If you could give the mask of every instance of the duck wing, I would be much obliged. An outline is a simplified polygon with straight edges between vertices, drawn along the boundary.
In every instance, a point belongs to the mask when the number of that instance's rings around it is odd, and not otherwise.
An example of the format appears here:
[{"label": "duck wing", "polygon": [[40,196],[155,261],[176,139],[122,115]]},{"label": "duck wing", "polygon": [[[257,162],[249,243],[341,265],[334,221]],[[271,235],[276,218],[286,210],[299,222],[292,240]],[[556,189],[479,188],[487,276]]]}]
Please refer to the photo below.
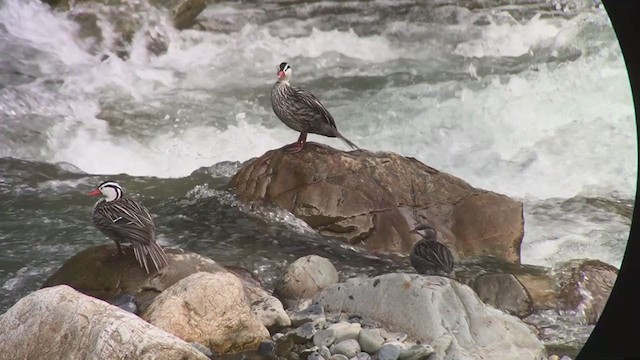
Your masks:
[{"label": "duck wing", "polygon": [[295,103],[303,104],[304,109],[299,109],[303,112],[308,113],[310,118],[314,118],[320,115],[329,125],[337,130],[334,118],[320,101],[317,97],[310,92],[304,89],[291,86],[291,94],[294,99]]},{"label": "duck wing", "polygon": [[96,226],[107,235],[122,242],[129,242],[133,244],[137,243],[147,245],[155,241],[155,226],[152,216],[146,208],[130,198],[123,197],[117,200],[109,202],[103,201],[96,205],[93,215],[93,221]]}]

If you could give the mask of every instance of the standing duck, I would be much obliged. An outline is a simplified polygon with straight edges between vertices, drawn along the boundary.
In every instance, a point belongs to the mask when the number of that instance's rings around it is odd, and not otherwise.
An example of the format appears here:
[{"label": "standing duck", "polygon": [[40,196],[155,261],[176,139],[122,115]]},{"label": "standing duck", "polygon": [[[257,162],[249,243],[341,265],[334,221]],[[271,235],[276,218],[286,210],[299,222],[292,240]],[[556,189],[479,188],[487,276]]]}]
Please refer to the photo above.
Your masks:
[{"label": "standing duck", "polygon": [[429,225],[421,224],[410,232],[417,233],[423,238],[415,243],[410,254],[410,261],[415,270],[420,274],[429,275],[449,276],[453,270],[454,260],[452,253],[445,244],[437,241],[437,234],[434,228]]},{"label": "standing duck", "polygon": [[118,256],[125,254],[121,247],[121,243],[130,243],[133,248],[135,257],[148,274],[149,270],[146,256],[149,255],[158,271],[168,265],[168,258],[164,251],[156,242],[155,225],[151,216],[147,209],[131,198],[124,195],[123,188],[114,181],[105,181],[94,190],[87,194],[91,196],[103,196],[104,198],[96,202],[93,209],[92,219],[95,226],[104,234],[116,243]]},{"label": "standing duck", "polygon": [[289,85],[292,74],[292,69],[288,63],[284,62],[278,66],[277,75],[278,79],[271,91],[271,100],[272,108],[277,117],[285,124],[292,129],[301,132],[297,142],[287,145],[284,150],[295,153],[303,149],[306,140],[307,134],[312,133],[334,138],[337,137],[350,147],[354,149],[359,149],[355,144],[341,135],[337,129],[334,118],[329,112],[313,94],[306,90]]}]

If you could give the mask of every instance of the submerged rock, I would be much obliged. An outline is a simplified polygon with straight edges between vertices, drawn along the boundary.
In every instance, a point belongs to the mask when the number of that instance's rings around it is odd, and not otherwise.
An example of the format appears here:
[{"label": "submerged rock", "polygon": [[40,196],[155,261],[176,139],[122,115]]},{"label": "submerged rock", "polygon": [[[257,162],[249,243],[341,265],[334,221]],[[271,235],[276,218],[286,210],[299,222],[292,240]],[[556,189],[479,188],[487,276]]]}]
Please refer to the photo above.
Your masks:
[{"label": "submerged rock", "polygon": [[0,350],[2,354],[10,354],[12,359],[66,359],[70,360],[99,359],[127,359],[142,358],[146,359],[207,360],[208,358],[185,341],[148,323],[136,316],[104,302],[78,292],[67,286],[62,285],[39,290],[21,299],[4,314],[0,318]]},{"label": "submerged rock", "polygon": [[265,326],[252,314],[249,300],[245,294],[244,286],[240,279],[231,273],[225,272],[210,273],[206,272],[199,272],[183,279],[162,292],[145,311],[142,316],[148,322],[176,335],[185,341],[198,342],[215,351],[216,355],[257,349],[261,341],[269,339],[269,333]]},{"label": "submerged rock", "polygon": [[250,161],[230,180],[230,186],[246,201],[266,199],[291,212],[324,235],[340,239],[351,244],[357,244],[374,251],[408,252],[419,236],[408,232],[418,223],[430,222],[458,257],[478,255],[493,255],[515,262],[519,262],[524,225],[522,204],[502,195],[473,187],[461,179],[434,169],[412,158],[403,157],[392,153],[374,152],[363,150],[344,152],[310,141],[300,153],[291,154],[280,149],[269,151],[259,158]]},{"label": "submerged rock", "polygon": [[338,273],[334,266],[328,259],[315,255],[309,255],[296,260],[287,267],[284,273],[279,279],[275,286],[274,292],[274,296],[278,297],[286,307],[293,307],[300,303],[300,300],[311,299],[323,289],[328,286],[337,283],[338,279]]},{"label": "submerged rock", "polygon": [[595,324],[598,320],[605,306],[618,274],[618,270],[614,267],[599,260],[585,259],[575,259],[563,263],[554,268],[554,272],[557,276],[559,304],[559,308],[563,310],[574,310],[582,312],[587,320],[588,324]]},{"label": "submerged rock", "polygon": [[[516,317],[507,314],[483,303],[470,287],[447,278],[396,273],[370,278],[354,278],[324,289],[316,298],[316,302],[322,305],[328,313],[342,311],[360,316],[364,319],[378,323],[387,330],[404,332],[413,338],[431,345],[436,353],[440,350],[440,354],[448,358],[463,359],[486,359],[493,358],[521,360],[537,360],[546,356],[545,347],[526,324]],[[442,337],[450,337],[446,342]]]}]

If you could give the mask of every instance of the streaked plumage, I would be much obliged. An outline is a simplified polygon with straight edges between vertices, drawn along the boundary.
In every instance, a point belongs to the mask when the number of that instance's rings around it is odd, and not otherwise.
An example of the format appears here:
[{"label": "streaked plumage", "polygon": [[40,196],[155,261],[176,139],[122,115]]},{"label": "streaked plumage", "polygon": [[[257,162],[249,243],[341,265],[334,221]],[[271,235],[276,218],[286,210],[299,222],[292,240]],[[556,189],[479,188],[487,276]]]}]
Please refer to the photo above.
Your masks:
[{"label": "streaked plumage", "polygon": [[105,181],[87,195],[97,196],[102,195],[104,198],[95,203],[93,210],[92,219],[95,226],[104,234],[116,243],[119,255],[123,254],[121,244],[128,243],[132,245],[135,257],[143,268],[149,273],[149,269],[147,261],[147,254],[150,258],[158,271],[168,265],[168,259],[165,253],[156,241],[154,220],[147,209],[131,198],[124,195],[122,188],[116,183],[112,181]]},{"label": "streaked plumage", "polygon": [[421,224],[416,227],[412,232],[420,234],[423,238],[415,243],[410,254],[410,261],[415,270],[420,274],[431,275],[449,276],[453,270],[454,264],[454,259],[452,253],[446,245],[437,241],[437,235],[435,229],[429,225]]},{"label": "streaked plumage", "polygon": [[307,133],[312,133],[322,135],[329,137],[337,137],[350,147],[354,149],[359,149],[355,144],[341,135],[337,129],[334,118],[316,97],[308,91],[291,85],[289,81],[292,74],[292,69],[285,61],[278,66],[278,79],[271,91],[271,100],[272,108],[277,117],[285,124],[292,129],[301,133],[297,142],[287,146],[287,149],[292,152],[296,152],[301,150],[306,142]]}]

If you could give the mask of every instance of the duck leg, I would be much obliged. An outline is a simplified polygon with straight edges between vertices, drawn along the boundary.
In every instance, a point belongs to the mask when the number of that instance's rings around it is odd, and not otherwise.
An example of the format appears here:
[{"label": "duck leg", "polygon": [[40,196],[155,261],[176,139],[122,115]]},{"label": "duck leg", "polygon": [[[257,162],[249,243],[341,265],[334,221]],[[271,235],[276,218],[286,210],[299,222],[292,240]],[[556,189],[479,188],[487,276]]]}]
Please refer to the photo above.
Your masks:
[{"label": "duck leg", "polygon": [[297,141],[297,142],[287,145],[283,148],[286,152],[295,153],[296,153],[302,150],[306,141],[307,134],[306,132],[302,132],[299,137]]}]

